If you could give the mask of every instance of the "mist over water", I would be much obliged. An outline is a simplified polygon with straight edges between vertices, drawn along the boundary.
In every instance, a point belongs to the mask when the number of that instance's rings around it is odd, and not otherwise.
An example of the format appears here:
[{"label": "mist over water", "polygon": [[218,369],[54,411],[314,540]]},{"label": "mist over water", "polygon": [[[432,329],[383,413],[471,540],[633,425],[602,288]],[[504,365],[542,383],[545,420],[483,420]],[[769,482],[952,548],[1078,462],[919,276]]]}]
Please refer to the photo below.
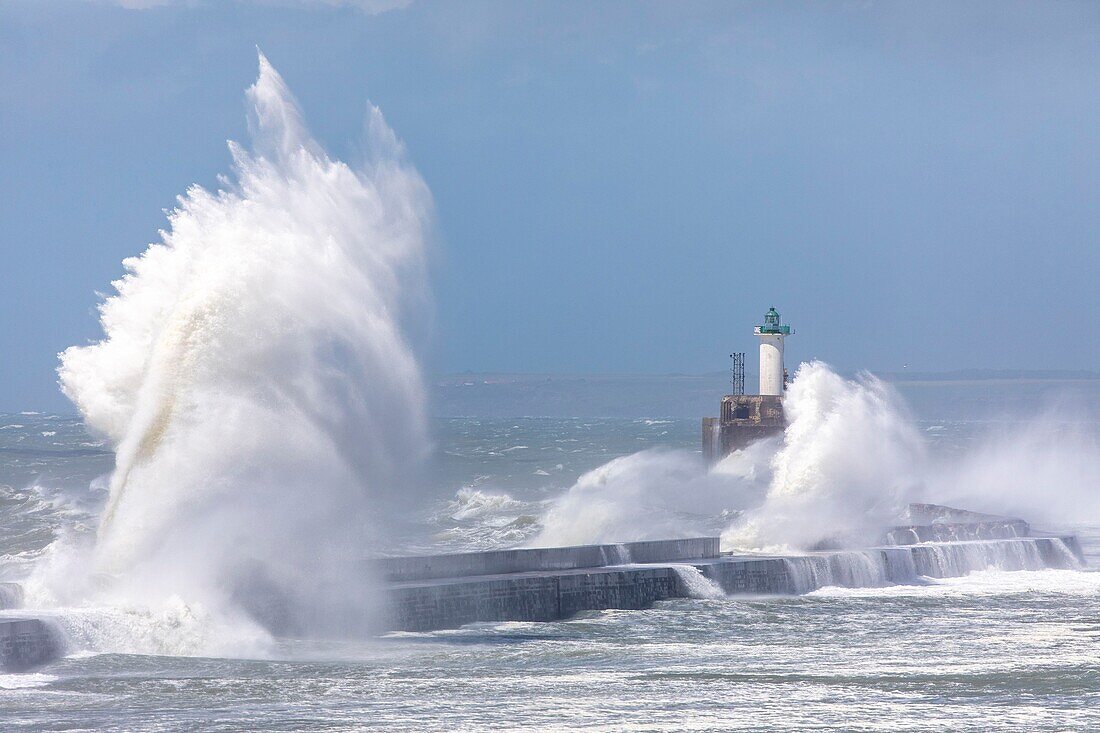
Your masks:
[{"label": "mist over water", "polygon": [[966,452],[952,460],[934,466],[928,478],[928,493],[945,501],[984,511],[1003,512],[1038,522],[1069,524],[1080,522],[1099,523],[1100,517],[1100,425],[1087,409],[1068,400],[1025,420],[1004,421],[992,424]]},{"label": "mist over water", "polygon": [[760,441],[708,468],[695,450],[651,450],[620,457],[586,473],[547,509],[542,529],[531,544],[629,541],[721,532],[724,549],[799,550],[842,536],[858,541],[877,537],[876,529],[902,521],[906,504],[915,501],[936,502],[1054,524],[1100,521],[1100,502],[1094,488],[1100,480],[1100,433],[1085,409],[1070,403],[1037,415],[1011,415],[972,430],[976,437],[968,445],[945,452],[932,450],[927,432],[920,427],[896,389],[869,374],[846,380],[819,361],[800,366],[785,398],[788,427],[782,437]]},{"label": "mist over water", "polygon": [[582,475],[577,482],[552,504],[543,517],[543,529],[531,544],[545,546],[681,537],[716,532],[726,525],[729,510],[757,504],[765,496],[772,474],[771,460],[779,441],[770,438],[732,455],[708,471],[699,453],[689,450],[653,449],[617,458]]},{"label": "mist over water", "polygon": [[261,54],[259,78],[248,90],[252,147],[229,143],[234,167],[217,192],[194,186],[180,199],[159,242],[124,262],[126,273],[100,307],[103,340],[64,351],[59,370],[62,388],[79,408],[89,428],[106,437],[117,458],[93,548],[88,537],[63,540],[29,585],[57,603],[159,607],[185,603],[221,617],[250,616],[277,630],[328,635],[359,631],[372,599],[362,561],[385,522],[378,516],[411,487],[428,446],[421,373],[410,336],[423,330],[427,298],[425,267],[432,216],[431,195],[377,109],[369,111],[366,161],[359,169],[329,157],[310,136],[294,99],[279,75]]}]

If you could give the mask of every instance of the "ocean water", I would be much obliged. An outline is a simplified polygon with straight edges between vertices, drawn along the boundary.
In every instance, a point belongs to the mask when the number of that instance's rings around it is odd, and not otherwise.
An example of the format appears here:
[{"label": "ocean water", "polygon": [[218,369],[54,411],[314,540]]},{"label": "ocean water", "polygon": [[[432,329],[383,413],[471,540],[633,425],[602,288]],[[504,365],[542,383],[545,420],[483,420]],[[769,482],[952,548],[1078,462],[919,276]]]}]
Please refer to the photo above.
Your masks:
[{"label": "ocean water", "polygon": [[[881,730],[1086,730],[1100,727],[1100,574],[1086,569],[1010,573],[990,570],[920,585],[857,589],[825,588],[800,597],[704,598],[664,602],[649,610],[592,612],[563,622],[481,624],[456,630],[326,642],[281,639],[253,655],[197,656],[172,649],[181,629],[196,621],[168,615],[83,611],[65,620],[74,642],[67,657],[31,673],[0,675],[0,719],[3,731],[268,730]],[[475,549],[519,545],[537,535],[547,507],[583,474],[612,458],[652,447],[696,449],[697,422],[685,419],[456,418],[432,421],[434,460],[419,512],[410,518],[389,551]],[[0,578],[22,578],[60,533],[93,529],[104,500],[114,456],[73,417],[36,414],[0,415]],[[977,440],[973,423],[921,420],[916,423],[935,451],[959,452]],[[1100,530],[1088,525],[1060,526],[1078,531],[1094,564],[1100,554]],[[727,516],[709,519],[719,531]]]}]

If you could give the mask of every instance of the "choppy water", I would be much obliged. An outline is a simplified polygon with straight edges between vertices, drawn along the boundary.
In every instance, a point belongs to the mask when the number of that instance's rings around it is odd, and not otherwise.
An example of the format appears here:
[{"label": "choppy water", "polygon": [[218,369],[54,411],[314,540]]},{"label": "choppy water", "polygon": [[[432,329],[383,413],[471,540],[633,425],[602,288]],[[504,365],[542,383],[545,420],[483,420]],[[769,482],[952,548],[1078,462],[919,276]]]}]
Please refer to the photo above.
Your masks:
[{"label": "choppy water", "polygon": [[[639,730],[1084,730],[1100,728],[1100,572],[1047,570],[1012,573],[988,571],[922,585],[859,589],[826,588],[800,597],[677,600],[643,611],[604,611],[557,623],[483,625],[426,634],[398,634],[355,643],[282,642],[268,659],[224,659],[108,653],[82,649],[32,674],[0,675],[0,730],[60,730]],[[582,474],[615,456],[652,446],[694,447],[698,432],[696,420],[458,419],[436,421],[437,464],[421,512],[410,521],[402,540],[403,548],[463,549],[515,545],[535,535],[543,508]],[[112,455],[72,418],[22,413],[0,416],[0,577],[20,577],[61,528],[89,528],[105,496],[101,478],[112,466]],[[960,451],[973,433],[964,423],[928,422],[920,424],[935,447]],[[129,633],[154,634],[179,619],[133,619]],[[1078,526],[1094,565],[1100,553],[1100,529]],[[126,648],[120,639],[78,638],[76,646]]]}]

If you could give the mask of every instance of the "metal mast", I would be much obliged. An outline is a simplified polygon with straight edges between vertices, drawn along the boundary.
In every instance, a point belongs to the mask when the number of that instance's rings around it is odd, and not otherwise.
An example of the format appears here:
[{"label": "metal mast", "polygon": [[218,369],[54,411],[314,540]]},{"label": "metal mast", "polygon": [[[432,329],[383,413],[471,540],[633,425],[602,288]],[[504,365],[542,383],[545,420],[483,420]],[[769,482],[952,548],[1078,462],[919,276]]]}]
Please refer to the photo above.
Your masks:
[{"label": "metal mast", "polygon": [[745,394],[745,352],[730,354],[732,361],[732,394],[737,395],[741,395]]}]

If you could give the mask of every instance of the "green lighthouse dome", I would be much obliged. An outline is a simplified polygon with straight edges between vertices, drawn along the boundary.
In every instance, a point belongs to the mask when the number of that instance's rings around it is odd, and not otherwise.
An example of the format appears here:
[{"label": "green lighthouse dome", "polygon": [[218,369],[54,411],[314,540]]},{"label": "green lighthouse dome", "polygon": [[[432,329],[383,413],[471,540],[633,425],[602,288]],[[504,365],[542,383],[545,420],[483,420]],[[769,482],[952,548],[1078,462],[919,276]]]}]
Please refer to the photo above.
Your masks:
[{"label": "green lighthouse dome", "polygon": [[791,330],[789,325],[781,324],[781,317],[778,311],[774,307],[770,307],[764,317],[764,322],[762,326],[757,326],[753,331],[758,334],[778,334],[789,335]]}]

